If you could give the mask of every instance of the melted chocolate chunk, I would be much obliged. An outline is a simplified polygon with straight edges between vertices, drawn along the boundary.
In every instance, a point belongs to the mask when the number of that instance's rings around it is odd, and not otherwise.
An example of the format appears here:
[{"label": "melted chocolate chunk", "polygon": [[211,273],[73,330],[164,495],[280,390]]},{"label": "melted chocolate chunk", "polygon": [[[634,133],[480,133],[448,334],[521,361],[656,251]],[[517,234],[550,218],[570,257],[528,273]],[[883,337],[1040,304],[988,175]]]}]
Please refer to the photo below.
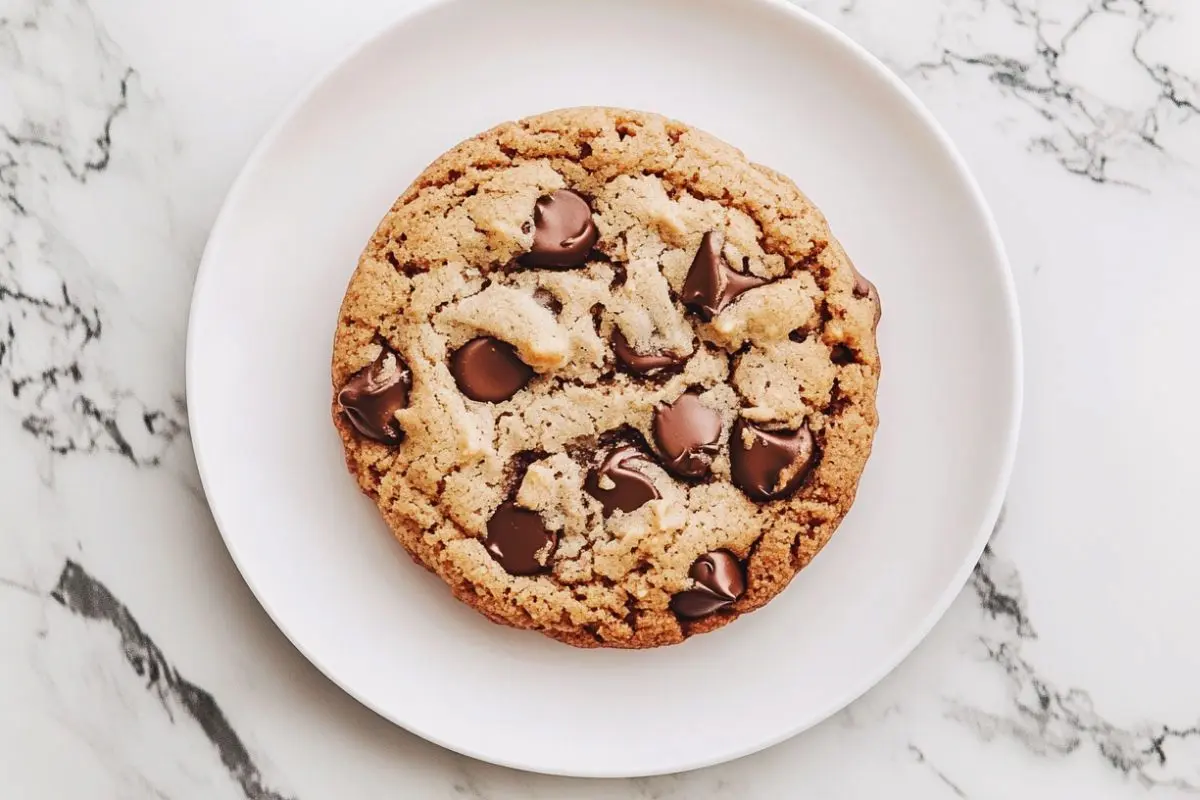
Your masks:
[{"label": "melted chocolate chunk", "polygon": [[643,355],[635,351],[619,328],[613,328],[612,344],[616,358],[621,367],[634,374],[648,374],[657,370],[674,367],[685,363],[686,357],[671,353],[666,353]]},{"label": "melted chocolate chunk", "polygon": [[767,284],[767,280],[748,274],[735,271],[727,264],[722,252],[725,235],[717,230],[704,234],[701,245],[686,276],[681,295],[682,302],[706,320],[710,320],[717,315],[745,291]]},{"label": "melted chocolate chunk", "polygon": [[531,250],[517,259],[521,265],[534,267],[573,268],[584,264],[599,235],[589,206],[584,198],[570,190],[560,189],[550,195],[539,198],[535,205],[533,241]]},{"label": "melted chocolate chunk", "polygon": [[479,337],[468,342],[456,351],[451,357],[450,370],[460,391],[470,399],[486,402],[501,402],[509,399],[528,384],[534,374],[533,370],[520,359],[511,344],[492,337]]},{"label": "melted chocolate chunk", "polygon": [[382,352],[371,365],[355,374],[338,393],[337,400],[340,408],[358,432],[372,439],[391,445],[398,444],[403,438],[403,433],[395,418],[395,413],[407,406],[411,379],[410,371],[396,353],[385,346]]},{"label": "melted chocolate chunk", "polygon": [[660,498],[660,494],[647,476],[636,469],[636,462],[646,460],[644,456],[632,445],[616,449],[610,453],[598,467],[590,472],[585,480],[584,489],[602,503],[604,516],[609,517],[617,510],[632,512],[651,500]]},{"label": "melted chocolate chunk", "polygon": [[718,412],[704,405],[697,394],[689,392],[681,395],[674,403],[656,408],[653,421],[654,438],[663,455],[666,468],[677,475],[688,478],[701,478],[709,473],[713,459],[719,450],[718,440],[721,432],[721,418]]},{"label": "melted chocolate chunk", "polygon": [[558,540],[556,533],[547,529],[538,513],[519,507],[512,503],[505,503],[499,507],[487,524],[486,551],[511,575],[533,575],[545,570]]},{"label": "melted chocolate chunk", "polygon": [[701,556],[692,565],[688,575],[698,583],[697,587],[674,595],[670,602],[671,609],[682,618],[693,619],[705,616],[730,605],[745,592],[745,577],[742,565],[730,551],[721,549]]},{"label": "melted chocolate chunk", "polygon": [[813,436],[806,425],[795,431],[766,431],[740,418],[734,425],[730,437],[730,463],[733,482],[749,496],[757,500],[775,500],[788,497],[801,487],[817,462],[818,455]]}]

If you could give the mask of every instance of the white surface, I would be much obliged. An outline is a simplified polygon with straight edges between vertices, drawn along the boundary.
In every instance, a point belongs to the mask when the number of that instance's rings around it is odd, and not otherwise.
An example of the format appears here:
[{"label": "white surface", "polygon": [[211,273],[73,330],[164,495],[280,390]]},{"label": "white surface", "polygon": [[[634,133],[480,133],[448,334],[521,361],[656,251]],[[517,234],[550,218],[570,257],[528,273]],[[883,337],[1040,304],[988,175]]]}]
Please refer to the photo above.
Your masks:
[{"label": "white surface", "polygon": [[[199,271],[189,334],[188,395],[193,438],[207,496],[236,562],[265,608],[294,643],[328,676],[379,713],[438,743],[496,763],[558,774],[624,776],[692,769],[754,751],[816,723],[857,697],[909,652],[958,592],[978,558],[998,512],[1015,442],[1019,400],[1019,338],[1011,277],[981,197],[942,135],[892,76],[828,28],[788,6],[769,3],[609,0],[600,18],[583,6],[547,0],[458,0],[417,15],[377,39],[330,75],[257,150],[223,208]],[[573,103],[656,109],[736,142],[754,159],[798,178],[884,298],[880,434],[853,513],[828,549],[781,598],[740,623],[677,647],[644,652],[585,651],[493,625],[450,598],[449,592],[405,555],[344,470],[340,443],[329,421],[329,347],[341,297],[362,245],[381,215],[428,162],[455,143],[501,121]],[[574,57],[575,44],[554,32],[585,28],[611,46],[612,64],[601,73]],[[491,42],[487,61],[444,62],[450,46],[478,52]],[[654,47],[672,20],[690,48]],[[719,687],[736,688],[737,702],[705,702]]]},{"label": "white surface", "polygon": [[[1200,699],[1194,494],[1200,377],[1194,356],[1200,178],[1199,54],[1200,6],[1192,0],[1090,3],[1079,0],[808,0],[804,3],[880,56],[930,107],[962,151],[995,213],[1013,264],[1025,332],[1028,393],[1006,520],[972,582],[914,654],[875,688],[825,723],[761,753],[697,772],[642,780],[599,781],[533,776],[460,757],[402,731],[345,696],[289,645],[245,588],[200,498],[182,404],[184,335],[193,275],[218,206],[267,123],[329,62],[405,9],[395,0],[257,2],[0,0],[0,127],[0,186],[0,638],[0,770],[5,798],[115,800],[388,798],[518,800],[822,800],[1185,799],[1200,789]],[[93,607],[48,596],[64,576],[113,598]]]}]

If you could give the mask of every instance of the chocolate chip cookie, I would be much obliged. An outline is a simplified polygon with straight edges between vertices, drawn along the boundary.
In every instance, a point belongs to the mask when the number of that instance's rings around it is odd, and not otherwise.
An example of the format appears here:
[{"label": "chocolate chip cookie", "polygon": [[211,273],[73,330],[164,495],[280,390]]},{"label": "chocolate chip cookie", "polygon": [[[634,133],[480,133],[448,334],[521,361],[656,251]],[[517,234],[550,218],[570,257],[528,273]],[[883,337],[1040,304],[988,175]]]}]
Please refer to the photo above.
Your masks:
[{"label": "chocolate chip cookie", "polygon": [[414,559],[443,578],[457,597],[497,622],[532,629],[577,646],[653,647],[716,629],[772,599],[822,549],[852,504],[876,426],[875,397],[880,364],[874,336],[881,308],[875,287],[857,272],[820,213],[790,180],[706,133],[652,113],[580,107],[499,125],[442,155],[398,198],[367,244],[341,306],[333,353],[333,415],[351,472]]}]

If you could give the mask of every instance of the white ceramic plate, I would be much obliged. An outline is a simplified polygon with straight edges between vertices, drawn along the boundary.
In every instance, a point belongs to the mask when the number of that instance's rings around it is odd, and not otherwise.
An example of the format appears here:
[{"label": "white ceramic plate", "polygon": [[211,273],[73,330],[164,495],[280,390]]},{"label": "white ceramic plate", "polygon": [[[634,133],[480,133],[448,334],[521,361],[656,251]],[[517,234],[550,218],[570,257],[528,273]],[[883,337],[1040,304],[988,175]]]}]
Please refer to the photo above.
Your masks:
[{"label": "white ceramic plate", "polygon": [[[477,758],[536,771],[589,776],[627,776],[685,770],[748,754],[808,728],[849,703],[895,666],[930,629],[969,575],[999,508],[1015,447],[1020,397],[1020,344],[1014,291],[1000,242],[981,195],[944,134],[899,81],[847,38],[798,10],[771,0],[607,0],[602,4],[531,0],[451,0],[410,16],[364,46],[315,85],[263,140],[230,192],[203,259],[193,299],[187,377],[192,431],[204,486],[226,543],[249,585],[280,628],[317,667],[365,705],[421,736]],[[441,582],[410,562],[347,474],[328,410],[330,346],[339,304],[360,249],[391,202],[430,160],[462,139],[504,120],[571,105],[613,105],[657,111],[706,129],[793,178],[818,203],[861,270],[878,285],[883,300],[881,428],[853,510],[826,550],[771,605],[717,632],[668,648],[639,652],[577,650],[542,637],[496,626],[452,598]]]}]

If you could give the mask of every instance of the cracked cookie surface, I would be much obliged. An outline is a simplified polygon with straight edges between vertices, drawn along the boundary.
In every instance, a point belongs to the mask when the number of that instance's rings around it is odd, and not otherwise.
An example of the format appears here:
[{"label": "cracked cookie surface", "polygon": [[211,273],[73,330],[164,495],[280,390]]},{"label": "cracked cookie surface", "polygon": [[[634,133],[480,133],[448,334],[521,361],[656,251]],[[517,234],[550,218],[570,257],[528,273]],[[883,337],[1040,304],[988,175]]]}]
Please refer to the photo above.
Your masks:
[{"label": "cracked cookie surface", "polygon": [[769,601],[818,553],[851,506],[876,426],[878,294],[853,266],[819,212],[791,181],[698,129],[656,115],[618,109],[579,107],[503,124],[460,144],[432,163],[395,202],[361,255],[341,308],[332,356],[333,412],[351,472],[413,558],[440,576],[458,597],[497,622],[532,629],[577,646],[652,647],[715,629]]}]

